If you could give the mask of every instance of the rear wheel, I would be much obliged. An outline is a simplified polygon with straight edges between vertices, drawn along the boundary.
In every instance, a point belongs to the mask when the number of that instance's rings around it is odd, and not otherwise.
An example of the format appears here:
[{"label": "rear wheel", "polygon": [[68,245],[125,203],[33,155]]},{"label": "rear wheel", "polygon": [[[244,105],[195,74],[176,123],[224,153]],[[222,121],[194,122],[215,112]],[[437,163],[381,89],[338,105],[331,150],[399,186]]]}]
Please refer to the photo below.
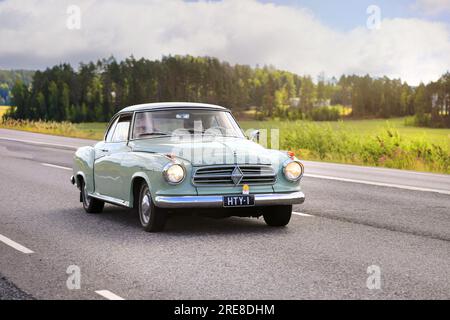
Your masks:
[{"label": "rear wheel", "polygon": [[89,196],[87,191],[85,182],[82,179],[80,186],[81,198],[83,205],[83,207],[87,213],[101,213],[103,210],[104,206],[104,202],[100,200],[93,198]]},{"label": "rear wheel", "polygon": [[151,194],[149,189],[145,181],[141,186],[139,196],[138,211],[141,224],[145,231],[150,232],[158,232],[163,230],[165,226],[167,218],[166,212],[162,209],[155,206],[152,200]]},{"label": "rear wheel", "polygon": [[283,227],[287,225],[290,221],[292,213],[292,205],[287,205],[283,206],[279,206],[267,207],[263,209],[264,211],[263,216],[265,221],[267,225],[274,227]]}]

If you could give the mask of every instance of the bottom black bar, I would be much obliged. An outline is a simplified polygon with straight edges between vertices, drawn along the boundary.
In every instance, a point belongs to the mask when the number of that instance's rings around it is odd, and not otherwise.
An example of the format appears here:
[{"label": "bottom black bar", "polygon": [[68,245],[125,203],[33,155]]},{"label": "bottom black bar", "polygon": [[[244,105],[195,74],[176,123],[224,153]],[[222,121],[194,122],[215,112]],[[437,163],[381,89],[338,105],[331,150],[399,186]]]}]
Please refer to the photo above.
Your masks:
[{"label": "bottom black bar", "polygon": [[108,314],[130,318],[130,315],[134,312],[144,313],[148,319],[279,319],[294,319],[301,318],[301,315],[312,314],[316,317],[329,315],[331,310],[333,317],[340,315],[346,316],[353,312],[356,305],[367,311],[381,311],[383,306],[402,306],[402,313],[413,312],[417,308],[427,305],[434,308],[446,305],[436,301],[428,301],[413,305],[406,301],[275,301],[271,300],[227,301],[218,300],[208,301],[153,301],[47,301],[0,301],[0,310],[4,312],[11,311],[17,317],[22,313],[47,314],[50,309],[53,314],[55,307],[61,307],[61,311],[65,310],[59,318],[63,318],[64,312],[70,312],[70,318],[91,316],[97,312],[104,318]]}]

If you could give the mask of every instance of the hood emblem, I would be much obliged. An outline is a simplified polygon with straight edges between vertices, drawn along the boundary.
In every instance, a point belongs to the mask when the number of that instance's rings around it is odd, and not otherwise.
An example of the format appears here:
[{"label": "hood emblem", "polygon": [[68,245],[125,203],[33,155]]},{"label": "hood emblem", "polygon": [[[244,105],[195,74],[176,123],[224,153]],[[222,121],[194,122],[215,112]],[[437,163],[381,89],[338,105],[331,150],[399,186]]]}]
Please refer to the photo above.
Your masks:
[{"label": "hood emblem", "polygon": [[243,178],[243,174],[241,170],[238,166],[236,166],[233,171],[231,175],[231,178],[234,184],[237,185],[241,182]]}]

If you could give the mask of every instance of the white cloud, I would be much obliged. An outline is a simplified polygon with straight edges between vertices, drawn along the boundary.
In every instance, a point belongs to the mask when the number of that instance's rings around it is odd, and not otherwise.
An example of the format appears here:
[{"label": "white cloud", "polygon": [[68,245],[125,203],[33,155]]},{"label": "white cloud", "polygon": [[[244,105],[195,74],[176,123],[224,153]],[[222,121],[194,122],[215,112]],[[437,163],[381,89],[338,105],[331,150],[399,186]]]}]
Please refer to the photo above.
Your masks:
[{"label": "white cloud", "polygon": [[429,15],[433,15],[448,12],[450,12],[450,0],[417,0],[413,7],[416,9],[421,11]]},{"label": "white cloud", "polygon": [[[323,25],[309,10],[272,4],[264,4],[251,0],[230,0],[210,2],[184,2],[180,0],[126,1],[113,0],[87,1],[38,0],[20,1],[6,0],[0,3],[0,40],[0,68],[40,68],[66,61],[76,64],[113,55],[120,59],[130,55],[154,59],[170,54],[211,55],[230,62],[257,65],[270,64],[296,73],[316,75],[323,71],[329,76],[347,73],[369,74],[376,76],[400,77],[411,83],[434,80],[450,68],[450,32],[446,24],[414,19],[401,19],[383,20],[379,30],[368,30],[365,25],[348,32],[340,32]],[[78,2],[82,12],[82,28],[78,31],[71,31],[66,28],[67,6]]]}]

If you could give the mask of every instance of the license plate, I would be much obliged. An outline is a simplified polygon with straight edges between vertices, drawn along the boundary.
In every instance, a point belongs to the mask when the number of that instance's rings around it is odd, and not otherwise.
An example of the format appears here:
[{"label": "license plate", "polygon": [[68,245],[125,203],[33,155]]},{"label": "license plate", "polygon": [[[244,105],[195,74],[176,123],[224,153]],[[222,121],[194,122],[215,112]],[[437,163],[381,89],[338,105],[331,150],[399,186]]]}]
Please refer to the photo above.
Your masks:
[{"label": "license plate", "polygon": [[254,206],[255,204],[255,200],[254,195],[238,195],[234,196],[224,196],[223,199],[223,206],[226,207],[243,207]]}]

